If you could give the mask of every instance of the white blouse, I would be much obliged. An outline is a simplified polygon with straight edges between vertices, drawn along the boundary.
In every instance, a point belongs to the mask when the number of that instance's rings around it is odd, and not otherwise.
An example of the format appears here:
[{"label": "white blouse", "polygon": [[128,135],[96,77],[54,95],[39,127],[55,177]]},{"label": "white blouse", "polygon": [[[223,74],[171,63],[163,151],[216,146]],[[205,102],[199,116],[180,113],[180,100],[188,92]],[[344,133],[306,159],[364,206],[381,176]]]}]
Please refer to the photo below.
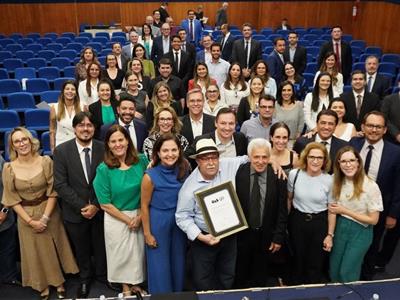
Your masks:
[{"label": "white blouse", "polygon": [[93,103],[97,101],[98,101],[98,97],[97,86],[99,81],[98,78],[95,84],[92,84],[91,82],[91,96],[89,96],[86,90],[86,86],[87,78],[79,83],[79,87],[78,90],[80,101],[84,106],[88,106]]},{"label": "white blouse", "polygon": [[249,85],[246,82],[246,89],[243,91],[241,91],[241,87],[239,84],[236,88],[231,82],[230,87],[230,89],[226,89],[223,84],[220,89],[220,94],[221,100],[227,104],[229,106],[236,106],[236,108],[239,104],[241,99],[248,96],[250,93]]}]

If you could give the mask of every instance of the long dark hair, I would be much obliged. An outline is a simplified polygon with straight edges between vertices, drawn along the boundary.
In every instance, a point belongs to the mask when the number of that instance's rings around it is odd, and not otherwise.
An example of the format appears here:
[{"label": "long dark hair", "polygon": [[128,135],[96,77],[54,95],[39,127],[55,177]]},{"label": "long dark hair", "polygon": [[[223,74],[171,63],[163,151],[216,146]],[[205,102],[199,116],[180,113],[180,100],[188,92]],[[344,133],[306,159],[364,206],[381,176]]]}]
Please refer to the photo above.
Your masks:
[{"label": "long dark hair", "polygon": [[91,83],[90,68],[93,66],[91,65],[96,65],[99,69],[98,75],[98,79],[100,82],[102,72],[102,68],[99,62],[94,61],[89,64],[87,69],[86,88],[87,93],[90,98],[92,96],[91,89]]},{"label": "long dark hair", "polygon": [[238,82],[241,86],[241,90],[239,91],[245,91],[247,87],[243,76],[241,67],[239,63],[237,62],[233,62],[230,66],[229,68],[227,77],[225,83],[224,81],[224,85],[225,89],[230,90],[230,83],[232,82],[232,78],[231,77],[230,72],[234,65],[239,66],[240,71],[239,82]]},{"label": "long dark hair", "polygon": [[292,89],[291,103],[295,103],[296,101],[295,96],[296,98],[295,92],[295,88],[292,82],[286,80],[286,81],[281,82],[281,83],[279,86],[277,94],[277,100],[278,104],[282,106],[283,105],[282,92],[283,88],[288,85],[290,85]]},{"label": "long dark hair", "polygon": [[177,178],[179,181],[183,181],[186,177],[189,171],[190,166],[188,162],[184,157],[182,148],[180,142],[178,138],[175,134],[170,133],[166,133],[166,134],[161,135],[156,141],[153,147],[152,158],[152,159],[154,166],[156,166],[161,163],[161,161],[158,155],[163,144],[167,141],[171,140],[175,142],[179,150],[179,155],[175,165],[178,171]]},{"label": "long dark hair", "polygon": [[328,91],[329,103],[333,98],[332,79],[331,75],[329,73],[325,72],[320,72],[320,73],[317,78],[316,81],[314,88],[312,92],[312,96],[311,109],[312,111],[317,112],[318,110],[320,100],[319,97],[319,89],[320,91],[319,84],[320,80],[322,76],[329,76],[330,80],[331,78],[331,83],[328,89]]},{"label": "long dark hair", "polygon": [[125,163],[129,166],[135,164],[139,161],[138,153],[136,149],[133,144],[129,134],[127,130],[120,125],[116,124],[110,127],[106,134],[105,139],[105,148],[104,161],[106,165],[110,168],[119,168],[121,164],[118,159],[114,155],[110,149],[108,144],[111,136],[113,134],[116,132],[121,132],[124,136],[128,143],[128,147],[126,153]]}]

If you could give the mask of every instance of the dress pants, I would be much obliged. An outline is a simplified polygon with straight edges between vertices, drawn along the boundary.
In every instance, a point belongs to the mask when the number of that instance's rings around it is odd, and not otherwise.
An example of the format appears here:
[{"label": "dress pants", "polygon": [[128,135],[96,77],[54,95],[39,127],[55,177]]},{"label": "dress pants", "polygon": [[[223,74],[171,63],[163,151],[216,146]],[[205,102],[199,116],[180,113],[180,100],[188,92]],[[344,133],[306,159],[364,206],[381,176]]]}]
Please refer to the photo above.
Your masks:
[{"label": "dress pants", "polygon": [[231,289],[234,282],[236,258],[237,256],[237,248],[236,235],[231,235],[220,240],[220,242],[214,246],[210,246],[196,239],[196,240],[191,243],[194,287],[198,291],[219,289],[217,290]]},{"label": "dress pants", "polygon": [[352,220],[338,215],[336,225],[332,251],[330,255],[330,273],[331,281],[344,283],[347,282],[358,281],[360,277],[361,268],[364,257],[372,241],[373,231],[373,226],[368,226],[366,227]]},{"label": "dress pants", "polygon": [[148,284],[150,294],[178,292],[182,292],[183,288],[185,273],[185,267],[186,245],[187,238],[183,231],[176,225],[175,216],[176,209],[162,210],[150,207],[150,225],[152,233],[158,244],[158,248],[151,248],[146,245]]},{"label": "dress pants", "polygon": [[309,214],[301,212],[293,208],[289,216],[289,229],[290,239],[294,254],[294,284],[303,284],[320,283],[325,282],[324,269],[327,259],[327,254],[323,249],[323,241],[326,237],[328,228],[327,215],[327,211],[321,212],[317,214]]},{"label": "dress pants", "polygon": [[77,262],[80,272],[80,277],[81,283],[84,283],[88,284],[92,278],[92,255],[94,258],[95,278],[105,281],[107,280],[107,269],[104,236],[104,224],[103,219],[97,215],[94,218],[78,223],[65,222],[65,227],[68,233],[76,255]]},{"label": "dress pants", "polygon": [[17,247],[17,228],[15,222],[12,226],[5,230],[0,232],[0,282],[10,282],[18,279],[17,260],[17,253],[20,251]]},{"label": "dress pants", "polygon": [[386,231],[383,242],[382,247],[378,255],[376,262],[377,265],[384,266],[389,263],[396,249],[400,236],[400,223],[398,220],[395,227]]}]

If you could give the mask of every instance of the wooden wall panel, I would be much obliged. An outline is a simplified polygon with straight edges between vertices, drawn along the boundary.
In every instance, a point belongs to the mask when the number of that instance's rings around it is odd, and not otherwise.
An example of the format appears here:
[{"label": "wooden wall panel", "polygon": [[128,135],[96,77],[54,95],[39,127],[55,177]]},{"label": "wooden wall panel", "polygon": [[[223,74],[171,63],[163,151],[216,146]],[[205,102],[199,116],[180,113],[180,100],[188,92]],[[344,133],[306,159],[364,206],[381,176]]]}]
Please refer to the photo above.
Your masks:
[{"label": "wooden wall panel", "polygon": [[121,23],[121,15],[120,11],[121,7],[121,3],[115,2],[111,2],[107,3],[107,2],[96,3],[92,2],[93,3],[76,3],[76,10],[78,26],[83,23],[92,24],[99,24],[97,23],[109,24],[112,22]]}]

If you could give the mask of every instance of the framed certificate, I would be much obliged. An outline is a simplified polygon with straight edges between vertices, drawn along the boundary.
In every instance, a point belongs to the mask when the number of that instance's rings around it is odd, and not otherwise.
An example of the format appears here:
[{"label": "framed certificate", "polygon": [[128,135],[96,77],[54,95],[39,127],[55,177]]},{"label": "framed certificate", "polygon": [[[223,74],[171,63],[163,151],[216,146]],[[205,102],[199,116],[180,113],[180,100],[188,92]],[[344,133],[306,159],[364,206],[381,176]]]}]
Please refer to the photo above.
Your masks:
[{"label": "framed certificate", "polygon": [[204,218],[209,230],[209,233],[216,237],[221,238],[228,236],[245,229],[249,228],[234,188],[232,182],[229,181],[195,193],[195,196],[202,211]]}]

